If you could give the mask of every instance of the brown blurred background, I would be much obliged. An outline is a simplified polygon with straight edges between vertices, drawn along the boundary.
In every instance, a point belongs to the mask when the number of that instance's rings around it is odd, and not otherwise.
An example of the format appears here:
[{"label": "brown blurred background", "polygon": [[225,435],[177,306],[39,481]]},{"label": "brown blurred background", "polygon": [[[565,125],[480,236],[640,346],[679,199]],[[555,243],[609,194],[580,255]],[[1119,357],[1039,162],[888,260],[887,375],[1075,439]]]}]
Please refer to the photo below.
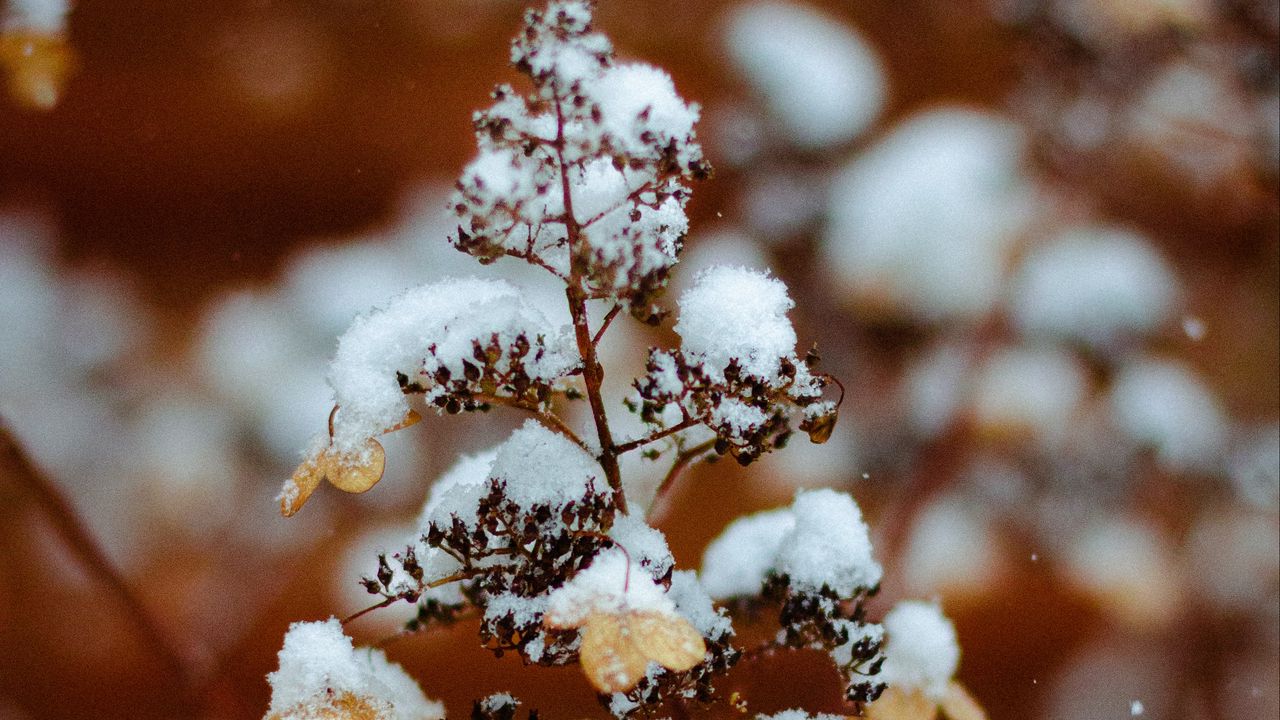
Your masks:
[{"label": "brown blurred background", "polygon": [[[475,151],[468,119],[496,82],[515,80],[504,60],[523,5],[499,0],[166,2],[161,0],[82,0],[73,5],[67,33],[78,63],[58,107],[43,113],[0,101],[0,205],[46,228],[48,270],[54,278],[114,277],[145,307],[145,348],[86,374],[86,389],[112,387],[112,414],[66,418],[93,436],[122,432],[109,418],[140,416],[149,384],[205,393],[191,359],[211,307],[230,292],[271,293],[302,251],[395,232],[419,197],[434,203]],[[360,607],[333,587],[353,548],[368,531],[410,523],[432,477],[448,467],[454,455],[494,442],[517,417],[427,420],[429,446],[379,500],[321,493],[297,519],[280,519],[271,498],[289,467],[242,428],[228,432],[239,460],[224,469],[174,440],[173,461],[235,476],[234,489],[220,495],[182,494],[186,512],[224,518],[197,533],[184,528],[180,513],[150,509],[152,481],[119,471],[127,444],[74,464],[60,463],[57,419],[17,428],[39,468],[67,495],[182,660],[181,678],[139,642],[135,619],[73,555],[15,467],[0,468],[0,718],[261,717],[268,701],[266,681],[289,621],[348,614]],[[1234,420],[1274,424],[1280,411],[1276,168],[1272,157],[1194,189],[1151,157],[1106,146],[1099,155],[1071,154],[1021,112],[1029,89],[1085,81],[1101,62],[1033,17],[977,1],[864,0],[808,3],[862,32],[883,61],[890,90],[886,107],[866,136],[821,153],[767,149],[757,162],[816,172],[839,164],[914,111],[954,101],[1008,113],[1031,129],[1030,170],[1066,204],[1146,232],[1177,271],[1211,340],[1193,344],[1172,329],[1151,342],[1194,367]],[[1267,610],[1225,614],[1189,599],[1161,623],[1126,625],[1100,599],[1063,580],[1050,558],[1017,522],[996,522],[1002,569],[991,584],[943,598],[964,648],[959,676],[997,719],[1057,717],[1058,695],[1091,692],[1090,675],[1068,677],[1088,647],[1111,658],[1094,666],[1161,674],[1170,717],[1276,717],[1276,641]],[[757,166],[721,161],[716,116],[752,102],[752,91],[725,56],[722,22],[734,2],[603,1],[596,20],[623,55],[668,68],[683,96],[704,106],[702,134],[718,174],[694,190],[689,248],[698,248],[700,228],[744,221]],[[926,324],[863,321],[840,310],[820,278],[812,224],[787,244],[763,244],[796,298],[798,335],[820,340],[827,364],[859,373],[844,379],[871,416],[890,399],[891,375],[939,330]],[[510,691],[550,718],[604,715],[576,670],[527,669],[479,650],[471,624],[396,641],[388,650],[456,717],[487,692]],[[893,460],[893,432],[884,431],[842,483],[863,505],[883,547],[899,546],[913,498],[956,474],[974,448],[991,443],[980,430],[963,424]],[[765,468],[699,467],[683,485],[662,525],[680,566],[696,567],[703,548],[734,516],[788,502],[785,459]],[[739,667],[728,681],[764,713],[795,706],[838,712],[838,679],[818,658],[800,655]],[[1118,507],[1156,519],[1179,559],[1197,507],[1232,507],[1222,487],[1169,478],[1142,464]],[[1264,19],[1229,26],[1242,48],[1275,46],[1275,29]],[[908,592],[885,555],[888,578],[873,617]],[[374,622],[351,630],[360,641],[375,642],[394,633],[394,624]],[[1234,652],[1257,646],[1254,678],[1233,663]],[[1280,546],[1272,509],[1264,507],[1262,540]],[[1274,47],[1260,72],[1275,86]]]}]

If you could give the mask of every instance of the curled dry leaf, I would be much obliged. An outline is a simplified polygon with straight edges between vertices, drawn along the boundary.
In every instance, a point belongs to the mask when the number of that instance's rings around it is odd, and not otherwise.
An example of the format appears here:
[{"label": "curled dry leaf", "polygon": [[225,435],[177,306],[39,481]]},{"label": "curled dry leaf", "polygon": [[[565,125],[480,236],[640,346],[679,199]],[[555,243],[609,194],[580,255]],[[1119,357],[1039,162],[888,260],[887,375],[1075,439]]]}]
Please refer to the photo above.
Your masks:
[{"label": "curled dry leaf", "polygon": [[363,453],[337,453],[330,448],[307,458],[299,465],[285,485],[280,497],[282,515],[289,517],[299,511],[324,479],[338,489],[350,493],[362,493],[372,488],[381,478],[385,469],[385,451],[379,442],[369,439]]},{"label": "curled dry leaf", "polygon": [[14,100],[26,107],[41,110],[53,109],[60,98],[67,81],[75,66],[75,57],[66,35],[62,33],[23,29],[11,29],[0,33],[0,62],[7,73],[10,93]]},{"label": "curled dry leaf", "polygon": [[594,687],[602,693],[626,692],[634,687],[645,674],[648,663],[653,661],[670,670],[678,672],[689,670],[704,659],[706,652],[705,642],[699,632],[684,618],[667,613],[626,611],[621,613],[590,613],[582,624],[580,659],[584,672]]},{"label": "curled dry leaf", "polygon": [[325,463],[325,478],[337,489],[350,493],[363,493],[372,488],[381,478],[385,469],[385,450],[378,441],[370,439],[366,443],[364,451],[356,454],[342,454],[331,452],[322,453]]},{"label": "curled dry leaf", "polygon": [[[305,459],[295,470],[280,494],[281,512],[286,518],[297,513],[324,479],[341,491],[352,493],[364,493],[378,483],[385,471],[385,450],[377,440],[368,439],[364,450],[358,453],[337,453],[331,447]],[[387,429],[384,434],[414,425],[421,420],[421,414],[411,409],[401,422]]]}]

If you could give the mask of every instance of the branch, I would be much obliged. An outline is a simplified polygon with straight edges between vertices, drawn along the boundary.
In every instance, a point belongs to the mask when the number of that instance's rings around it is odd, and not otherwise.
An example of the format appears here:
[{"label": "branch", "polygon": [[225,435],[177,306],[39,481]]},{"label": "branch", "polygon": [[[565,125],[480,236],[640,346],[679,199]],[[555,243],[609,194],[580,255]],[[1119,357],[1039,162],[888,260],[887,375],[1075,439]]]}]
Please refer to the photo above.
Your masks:
[{"label": "branch", "polygon": [[6,465],[12,469],[18,481],[30,490],[42,512],[50,519],[56,532],[71,551],[82,568],[109,592],[125,609],[144,648],[163,666],[192,708],[200,705],[194,686],[193,677],[183,656],[167,637],[150,611],[129,586],[84,525],[71,505],[52,481],[37,468],[4,421],[0,417],[0,452]]},{"label": "branch", "polygon": [[601,325],[592,339],[592,344],[598,346],[603,336],[615,318],[620,312],[623,307],[619,304],[615,304],[603,320]]},{"label": "branch", "polygon": [[622,443],[616,446],[616,453],[620,455],[687,429],[699,424],[699,419],[687,417],[679,423],[645,437]]},{"label": "branch", "polygon": [[600,449],[599,461],[613,492],[614,503],[618,511],[627,513],[626,497],[622,486],[616,451],[610,430],[602,396],[603,370],[599,363],[588,322],[585,296],[582,287],[583,263],[575,249],[581,241],[581,227],[575,220],[567,165],[564,155],[564,124],[563,109],[558,97],[555,103],[557,123],[557,136],[554,144],[560,171],[561,188],[565,214],[564,220],[570,255],[570,281],[565,289],[575,333],[575,337],[583,362],[583,377],[597,432]]},{"label": "branch", "polygon": [[713,438],[680,453],[656,490],[645,519],[650,526],[655,525],[661,518],[665,511],[665,502],[666,496],[680,474],[697,458],[713,448],[716,440]]},{"label": "branch", "polygon": [[[399,595],[394,595],[350,615],[340,621],[340,625],[345,625],[375,610],[387,607],[399,601],[408,599]],[[422,590],[434,588],[451,583],[471,578],[480,573],[473,569],[459,572],[421,585]]]},{"label": "branch", "polygon": [[647,192],[656,192],[658,180],[656,177],[655,179],[647,181],[635,189],[629,192],[627,197],[611,207],[603,211],[580,223],[581,227],[585,228],[595,223],[630,204],[638,203],[642,195]]},{"label": "branch", "polygon": [[523,410],[531,414],[546,427],[565,436],[586,451],[591,452],[591,450],[579,436],[556,414],[547,412],[536,406],[510,398],[500,396],[480,394],[475,396],[475,399],[485,402]]}]

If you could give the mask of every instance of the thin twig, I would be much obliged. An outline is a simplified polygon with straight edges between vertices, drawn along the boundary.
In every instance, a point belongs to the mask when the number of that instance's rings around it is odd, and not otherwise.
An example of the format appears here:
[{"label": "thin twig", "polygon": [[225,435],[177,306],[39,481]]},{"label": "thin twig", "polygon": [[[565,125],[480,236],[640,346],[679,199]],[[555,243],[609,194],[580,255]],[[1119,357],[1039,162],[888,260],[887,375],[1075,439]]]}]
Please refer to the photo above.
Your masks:
[{"label": "thin twig", "polygon": [[697,425],[699,420],[695,418],[686,418],[677,424],[656,432],[648,436],[616,445],[616,454],[621,455],[643,446],[654,442]]},{"label": "thin twig", "polygon": [[712,449],[715,443],[714,438],[681,452],[676,458],[673,464],[657,488],[645,518],[648,525],[655,525],[665,512],[666,502],[666,496],[683,470],[700,456]]},{"label": "thin twig", "polygon": [[[382,601],[356,612],[341,620],[340,624],[345,625],[375,610],[387,607],[401,600],[408,599],[397,595],[388,597]],[[420,585],[423,590],[439,587],[454,582],[465,580],[475,576],[479,572],[474,570],[466,570]]]},{"label": "thin twig", "polygon": [[623,307],[619,304],[615,304],[603,320],[601,325],[592,339],[592,344],[598,346],[602,338],[614,319],[620,312]]},{"label": "thin twig", "polygon": [[399,596],[392,596],[386,598],[382,601],[358,611],[342,619],[339,624],[345,625],[375,610],[387,607],[403,599]]},{"label": "thin twig", "polygon": [[556,414],[544,411],[540,408],[511,398],[489,395],[477,395],[476,399],[485,402],[523,410],[531,414],[546,427],[565,436],[583,449],[589,451],[588,445]]},{"label": "thin twig", "polygon": [[124,608],[144,648],[163,666],[193,709],[200,705],[186,660],[165,634],[151,612],[129,586],[84,525],[74,508],[52,481],[36,467],[4,420],[0,417],[0,448],[5,464],[13,470],[18,480],[30,490],[37,503],[84,570],[112,594]]}]

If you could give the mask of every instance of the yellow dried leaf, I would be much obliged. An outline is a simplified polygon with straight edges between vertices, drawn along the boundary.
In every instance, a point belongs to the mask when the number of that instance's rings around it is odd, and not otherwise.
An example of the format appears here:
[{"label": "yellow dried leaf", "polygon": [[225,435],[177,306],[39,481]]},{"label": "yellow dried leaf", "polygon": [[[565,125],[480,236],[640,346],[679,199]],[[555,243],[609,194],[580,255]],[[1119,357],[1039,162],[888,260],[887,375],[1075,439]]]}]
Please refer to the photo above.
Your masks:
[{"label": "yellow dried leaf", "polygon": [[363,453],[355,454],[340,454],[327,451],[322,454],[325,477],[335,487],[347,493],[362,493],[368,491],[382,478],[385,468],[385,451],[380,443],[370,438],[366,443],[366,447]]},{"label": "yellow dried leaf", "polygon": [[679,672],[692,668],[704,659],[706,652],[705,643],[700,633],[684,618],[672,615],[650,612],[628,614],[625,619],[629,627],[631,639],[646,658],[657,662],[668,669]]},{"label": "yellow dried leaf", "polygon": [[[583,624],[580,661],[589,680],[601,692],[608,693],[629,691],[644,676],[649,660],[671,670],[679,672],[692,668],[704,659],[706,651],[704,639],[687,620],[678,616],[652,612],[597,613],[589,614]],[[557,628],[555,623],[544,618],[544,623]]]},{"label": "yellow dried leaf", "polygon": [[410,409],[402,420],[398,423],[389,428],[382,433],[385,434],[407,428],[416,424],[422,420],[422,416],[414,409]]},{"label": "yellow dried leaf", "polygon": [[949,720],[987,720],[987,715],[983,709],[961,684],[952,680],[948,685],[947,691],[940,704],[943,715]]},{"label": "yellow dried leaf", "polygon": [[866,717],[872,720],[935,720],[937,716],[937,704],[916,690],[906,691],[892,686],[887,688],[877,700],[866,707]]},{"label": "yellow dried leaf", "polygon": [[22,105],[33,109],[48,110],[56,105],[75,66],[74,53],[65,35],[61,33],[22,29],[9,29],[0,34],[0,61],[8,75],[8,83],[11,96]]},{"label": "yellow dried leaf", "polygon": [[324,477],[324,457],[323,453],[319,456],[306,458],[295,470],[290,479],[286,481],[279,498],[281,505],[281,512],[283,516],[290,517],[298,512],[321,483]]},{"label": "yellow dried leaf", "polygon": [[307,458],[297,467],[280,494],[281,512],[286,518],[298,512],[324,479],[343,492],[362,493],[372,488],[382,478],[385,468],[385,449],[375,440],[369,439],[363,454],[338,454],[329,449]]},{"label": "yellow dried leaf", "polygon": [[644,675],[648,661],[630,637],[630,631],[623,616],[600,613],[592,613],[585,622],[580,649],[580,662],[588,679],[596,689],[603,693],[625,692],[633,688]]}]

